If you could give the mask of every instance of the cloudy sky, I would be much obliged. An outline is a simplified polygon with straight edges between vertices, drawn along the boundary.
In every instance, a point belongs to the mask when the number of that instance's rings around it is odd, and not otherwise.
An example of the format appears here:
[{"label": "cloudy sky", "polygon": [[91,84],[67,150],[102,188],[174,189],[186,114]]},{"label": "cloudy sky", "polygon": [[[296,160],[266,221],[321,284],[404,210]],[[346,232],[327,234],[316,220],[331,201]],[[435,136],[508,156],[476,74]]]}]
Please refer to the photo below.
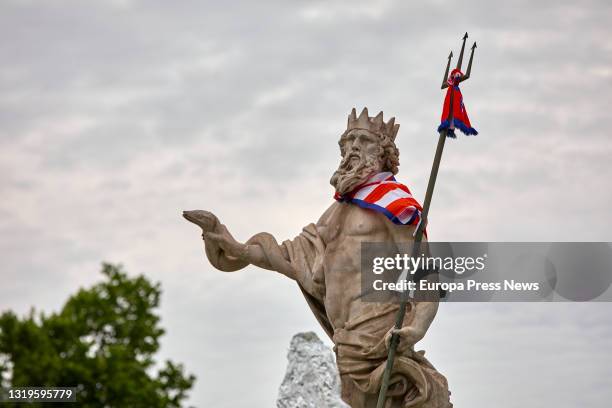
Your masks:
[{"label": "cloudy sky", "polygon": [[[290,337],[298,331],[315,330],[324,337],[295,285],[276,273],[249,268],[231,275],[216,271],[205,261],[198,230],[180,218],[181,209],[213,210],[240,240],[265,229],[280,239],[293,237],[331,203],[330,176],[338,161],[337,141],[352,107],[382,110],[401,124],[397,142],[402,154],[399,179],[409,185],[417,197],[423,197],[437,138],[436,128],[444,93],[439,88],[448,53],[453,48],[456,56],[465,30],[478,44],[471,79],[462,86],[465,102],[479,136],[448,142],[430,215],[430,238],[440,241],[611,241],[612,143],[609,133],[612,87],[611,5],[606,1],[416,2],[392,1],[140,1],[136,0],[44,2],[5,0],[0,3],[0,308],[25,313],[32,306],[48,311],[57,310],[76,288],[98,281],[101,261],[123,263],[130,274],[142,273],[163,283],[162,314],[165,328],[162,356],[183,362],[198,378],[190,403],[199,407],[272,407],[283,376]],[[444,304],[423,345],[433,363],[448,377],[456,407],[495,407],[607,407],[612,396],[611,313],[609,304],[556,304]]]}]

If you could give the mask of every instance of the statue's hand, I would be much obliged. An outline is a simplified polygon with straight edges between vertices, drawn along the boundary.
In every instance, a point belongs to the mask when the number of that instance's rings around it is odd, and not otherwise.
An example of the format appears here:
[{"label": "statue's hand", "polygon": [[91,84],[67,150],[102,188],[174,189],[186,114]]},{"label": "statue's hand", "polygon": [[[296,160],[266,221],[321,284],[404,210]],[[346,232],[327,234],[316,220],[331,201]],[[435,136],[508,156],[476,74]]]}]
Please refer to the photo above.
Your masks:
[{"label": "statue's hand", "polygon": [[415,344],[419,341],[424,337],[425,333],[411,326],[407,326],[397,330],[394,326],[391,330],[389,330],[385,336],[385,341],[387,348],[389,348],[392,335],[396,333],[398,334],[400,338],[398,348],[398,352],[402,353],[413,348]]},{"label": "statue's hand", "polygon": [[194,210],[190,211],[183,211],[183,217],[189,221],[201,227],[204,233],[209,232],[217,232],[220,225],[218,218],[210,212],[202,210]]},{"label": "statue's hand", "polygon": [[203,237],[207,243],[213,242],[228,256],[244,260],[248,259],[247,245],[236,241],[222,225],[221,229],[224,231],[220,233],[206,232],[203,233]]},{"label": "statue's hand", "polygon": [[183,217],[187,220],[197,225],[202,228],[202,234],[206,256],[214,267],[225,272],[233,272],[242,269],[251,262],[248,258],[249,254],[247,245],[237,242],[228,230],[219,220],[215,215],[210,212],[202,210],[193,210],[191,211],[183,211]]}]

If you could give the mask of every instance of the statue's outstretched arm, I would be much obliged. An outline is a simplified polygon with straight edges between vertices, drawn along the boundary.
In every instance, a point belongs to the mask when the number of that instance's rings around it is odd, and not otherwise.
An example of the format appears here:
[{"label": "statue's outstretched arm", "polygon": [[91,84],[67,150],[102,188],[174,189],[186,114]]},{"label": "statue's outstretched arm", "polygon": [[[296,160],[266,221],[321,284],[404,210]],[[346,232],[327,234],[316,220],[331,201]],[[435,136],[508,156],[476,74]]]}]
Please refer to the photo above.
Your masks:
[{"label": "statue's outstretched arm", "polygon": [[272,235],[267,233],[261,233],[254,236],[245,243],[238,242],[218,219],[215,215],[209,212],[200,210],[184,211],[183,216],[189,221],[201,227],[203,231],[202,236],[204,240],[205,251],[208,259],[215,268],[227,272],[237,271],[251,264],[265,269],[277,271],[295,280],[294,272],[288,262],[288,256],[286,248],[278,244]]}]

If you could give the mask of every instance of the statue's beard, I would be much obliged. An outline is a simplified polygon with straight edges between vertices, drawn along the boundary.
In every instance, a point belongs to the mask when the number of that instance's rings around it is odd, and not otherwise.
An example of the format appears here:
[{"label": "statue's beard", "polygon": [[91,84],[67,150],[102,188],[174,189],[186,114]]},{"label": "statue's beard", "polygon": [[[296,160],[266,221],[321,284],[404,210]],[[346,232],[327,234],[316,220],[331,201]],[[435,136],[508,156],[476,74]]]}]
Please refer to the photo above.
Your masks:
[{"label": "statue's beard", "polygon": [[376,172],[378,172],[379,166],[377,155],[367,155],[364,153],[359,154],[355,153],[345,154],[338,168],[333,175],[330,182],[335,188],[338,195],[343,195],[352,191],[358,186],[363,183]]}]

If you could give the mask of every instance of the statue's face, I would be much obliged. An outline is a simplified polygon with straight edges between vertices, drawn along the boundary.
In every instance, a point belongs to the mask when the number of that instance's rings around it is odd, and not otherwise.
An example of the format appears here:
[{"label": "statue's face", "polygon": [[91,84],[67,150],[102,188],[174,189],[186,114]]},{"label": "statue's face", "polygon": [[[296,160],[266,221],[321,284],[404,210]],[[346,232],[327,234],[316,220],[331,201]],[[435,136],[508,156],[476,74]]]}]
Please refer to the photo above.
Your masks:
[{"label": "statue's face", "polygon": [[[378,158],[380,154],[380,140],[377,135],[366,130],[357,129],[348,133],[341,141],[341,151],[343,159],[348,157],[348,159],[353,161],[364,156],[374,158]],[[380,160],[381,169],[382,167],[382,160]]]},{"label": "statue's face", "polygon": [[383,156],[384,151],[381,146],[379,136],[366,130],[356,129],[341,137],[340,144],[342,159],[338,168],[329,182],[335,187],[337,192],[342,195],[351,191],[360,184],[364,182],[371,176],[382,171],[384,161]]}]

